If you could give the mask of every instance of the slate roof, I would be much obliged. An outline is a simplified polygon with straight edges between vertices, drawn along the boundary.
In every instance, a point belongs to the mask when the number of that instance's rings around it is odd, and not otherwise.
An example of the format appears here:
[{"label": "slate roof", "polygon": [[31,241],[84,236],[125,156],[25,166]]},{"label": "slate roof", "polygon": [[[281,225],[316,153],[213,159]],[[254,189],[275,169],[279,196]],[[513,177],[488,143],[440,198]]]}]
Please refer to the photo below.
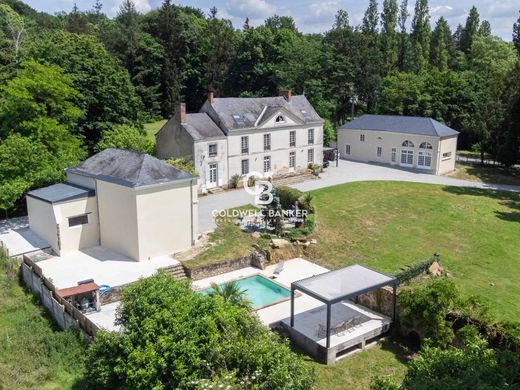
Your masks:
[{"label": "slate roof", "polygon": [[161,184],[171,182],[196,178],[184,171],[174,167],[156,158],[144,153],[139,153],[127,150],[109,148],[89,158],[77,166],[66,171],[68,172],[118,184],[129,187],[137,187]]},{"label": "slate roof", "polygon": [[206,113],[196,113],[192,114],[186,114],[186,123],[182,125],[195,141],[222,138],[226,136],[223,132],[213,121]]},{"label": "slate roof", "polygon": [[57,203],[72,200],[90,197],[95,195],[95,190],[85,188],[75,185],[67,183],[60,183],[49,186],[27,192],[27,196],[31,197],[50,203]]},{"label": "slate roof", "polygon": [[343,125],[338,129],[350,129],[374,131],[384,131],[400,133],[421,135],[428,136],[447,137],[459,134],[457,131],[431,118],[423,117],[402,116],[390,115],[374,115],[366,114]]},{"label": "slate roof", "polygon": [[[254,127],[257,120],[261,117],[266,118],[269,112],[272,116],[273,111],[284,109],[288,111],[305,123],[323,122],[305,96],[301,95],[294,95],[289,103],[283,96],[273,97],[251,98],[238,98],[234,97],[226,98],[215,98],[210,105],[218,116],[221,127],[230,130]],[[240,115],[239,121],[233,118],[234,115]],[[301,111],[305,109],[306,115]],[[206,110],[204,105],[202,110]]]}]

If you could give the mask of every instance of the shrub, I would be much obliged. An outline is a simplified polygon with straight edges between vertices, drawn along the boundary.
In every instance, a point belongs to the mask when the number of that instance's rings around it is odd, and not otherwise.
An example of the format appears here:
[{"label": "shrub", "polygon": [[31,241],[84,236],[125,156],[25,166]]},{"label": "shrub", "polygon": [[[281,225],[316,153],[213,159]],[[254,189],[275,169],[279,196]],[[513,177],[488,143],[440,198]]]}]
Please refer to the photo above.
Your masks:
[{"label": "shrub", "polygon": [[395,276],[399,284],[405,283],[424,272],[426,272],[433,263],[435,261],[440,259],[439,255],[435,254],[435,255],[427,259],[413,264],[406,267],[396,274]]},{"label": "shrub", "polygon": [[292,187],[284,186],[277,186],[276,189],[277,196],[280,198],[280,203],[284,209],[289,209],[293,207],[295,203],[304,193]]},{"label": "shrub", "polygon": [[311,203],[313,198],[310,193],[304,193],[296,189],[290,187],[284,186],[276,186],[276,193],[280,200],[281,205],[283,209],[291,209],[294,205],[297,200],[299,205],[302,210],[306,210],[310,213],[314,213],[314,209]]},{"label": "shrub", "polygon": [[174,388],[193,389],[208,384],[252,383],[251,388],[280,389],[311,389],[314,383],[313,373],[300,357],[291,351],[289,345],[263,325],[250,310],[228,303],[220,296],[209,297],[191,290],[189,283],[177,281],[163,272],[138,282],[124,290],[121,307],[117,315],[117,323],[124,327],[120,333],[100,332],[91,347],[88,358],[91,363],[87,377],[95,388]]},{"label": "shrub", "polygon": [[199,175],[192,160],[189,158],[185,157],[183,158],[179,158],[169,159],[165,161],[167,163],[192,175],[195,176],[199,176]]},{"label": "shrub", "polygon": [[235,174],[230,178],[229,187],[232,188],[238,188],[238,184],[240,180],[241,176],[239,174]]}]

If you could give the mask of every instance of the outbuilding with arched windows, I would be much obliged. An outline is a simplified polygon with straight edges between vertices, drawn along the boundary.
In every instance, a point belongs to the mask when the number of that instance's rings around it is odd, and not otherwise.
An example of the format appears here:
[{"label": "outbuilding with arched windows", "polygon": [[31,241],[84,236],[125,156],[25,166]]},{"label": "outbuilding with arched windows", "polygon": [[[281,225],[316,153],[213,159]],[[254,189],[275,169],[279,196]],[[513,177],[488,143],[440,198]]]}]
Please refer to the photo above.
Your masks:
[{"label": "outbuilding with arched windows", "polygon": [[435,174],[444,174],[454,170],[458,136],[459,132],[431,118],[387,115],[371,115],[367,114],[349,122],[338,128],[338,148],[341,158],[351,160],[366,162],[375,162],[397,166]]}]

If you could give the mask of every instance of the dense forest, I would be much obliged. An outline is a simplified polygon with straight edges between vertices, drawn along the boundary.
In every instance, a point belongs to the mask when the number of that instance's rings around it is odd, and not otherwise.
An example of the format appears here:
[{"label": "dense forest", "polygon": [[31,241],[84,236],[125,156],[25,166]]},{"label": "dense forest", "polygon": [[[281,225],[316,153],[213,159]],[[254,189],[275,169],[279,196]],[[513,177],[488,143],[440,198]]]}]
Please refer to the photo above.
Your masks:
[{"label": "dense forest", "polygon": [[63,169],[108,146],[117,146],[152,152],[153,146],[143,133],[143,123],[171,116],[176,101],[185,100],[189,111],[198,111],[210,89],[220,96],[270,96],[288,88],[299,94],[304,93],[326,121],[325,143],[335,138],[335,127],[355,115],[370,113],[430,116],[462,132],[458,147],[485,152],[506,166],[511,166],[519,160],[520,130],[520,19],[512,27],[513,42],[506,42],[492,35],[489,21],[481,20],[477,8],[472,8],[465,23],[452,32],[445,18],[431,21],[427,0],[417,0],[413,14],[409,14],[407,1],[385,0],[381,5],[375,0],[370,0],[361,25],[352,26],[347,10],[339,10],[329,31],[322,34],[302,34],[291,17],[274,15],[255,28],[245,19],[242,29],[236,29],[213,8],[208,15],[197,9],[175,5],[171,0],[165,0],[159,9],[140,15],[131,0],[124,0],[115,19],[107,18],[99,0],[90,11],[83,12],[74,7],[71,12],[53,15],[37,12],[18,0],[0,0],[0,209],[11,210],[27,190],[63,179]]}]

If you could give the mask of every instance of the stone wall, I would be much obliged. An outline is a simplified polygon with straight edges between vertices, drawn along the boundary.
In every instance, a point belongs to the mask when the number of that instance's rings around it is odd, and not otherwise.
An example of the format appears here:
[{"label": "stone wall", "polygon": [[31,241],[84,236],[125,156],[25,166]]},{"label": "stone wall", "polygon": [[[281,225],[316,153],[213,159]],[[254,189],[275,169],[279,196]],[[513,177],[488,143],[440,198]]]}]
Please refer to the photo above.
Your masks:
[{"label": "stone wall", "polygon": [[381,313],[392,318],[393,314],[393,290],[391,286],[385,286],[385,287],[375,290],[369,292],[365,294],[358,296],[358,302],[359,304],[377,312]]},{"label": "stone wall", "polygon": [[234,259],[229,259],[212,264],[204,265],[199,267],[191,268],[185,267],[186,275],[189,278],[193,280],[198,280],[237,270],[248,267],[255,267],[263,270],[265,257],[257,252],[254,252],[248,255]]}]

